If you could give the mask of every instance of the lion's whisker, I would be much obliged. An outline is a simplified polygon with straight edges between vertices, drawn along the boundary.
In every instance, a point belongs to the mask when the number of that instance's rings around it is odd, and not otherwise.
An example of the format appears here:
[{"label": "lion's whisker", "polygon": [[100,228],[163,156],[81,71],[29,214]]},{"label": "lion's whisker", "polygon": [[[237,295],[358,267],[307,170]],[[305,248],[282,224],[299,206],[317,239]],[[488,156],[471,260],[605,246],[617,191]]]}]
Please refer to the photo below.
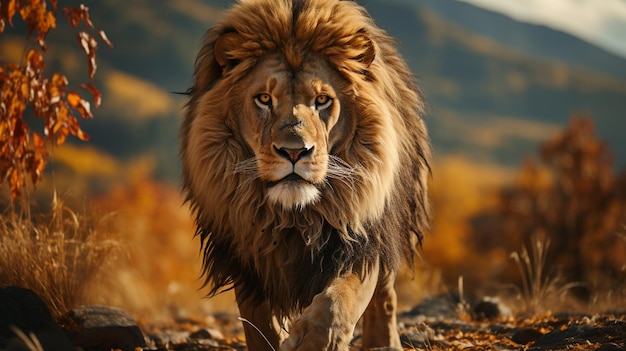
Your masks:
[{"label": "lion's whisker", "polygon": [[238,184],[238,188],[241,188],[260,178],[260,174],[258,172],[257,160],[256,157],[252,157],[245,160],[239,162],[235,164],[229,172],[226,173],[229,175],[236,175],[240,174],[245,176],[240,177],[240,183]]},{"label": "lion's whisker", "polygon": [[248,174],[257,173],[257,160],[254,156],[239,162],[235,164],[233,168],[230,170],[229,174],[234,174],[241,173]]},{"label": "lion's whisker", "polygon": [[356,179],[355,176],[358,173],[356,169],[340,158],[332,155],[330,155],[327,170],[327,177],[326,184],[333,188],[330,185],[329,179],[337,180],[349,187],[352,188],[354,187],[354,183]]},{"label": "lion's whisker", "polygon": [[257,326],[247,319],[242,317],[238,317],[237,319],[245,323],[249,324],[252,328],[256,330],[273,351],[277,351],[276,350],[269,341],[268,339]]}]

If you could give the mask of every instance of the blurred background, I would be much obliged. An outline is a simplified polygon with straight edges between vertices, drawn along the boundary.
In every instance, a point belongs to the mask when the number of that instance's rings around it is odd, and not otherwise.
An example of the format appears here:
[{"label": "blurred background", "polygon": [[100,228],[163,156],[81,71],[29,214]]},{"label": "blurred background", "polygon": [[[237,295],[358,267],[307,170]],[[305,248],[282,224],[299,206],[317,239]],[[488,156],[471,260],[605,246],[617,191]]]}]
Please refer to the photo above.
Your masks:
[{"label": "blurred background", "polygon": [[[626,269],[626,51],[626,0],[495,1],[483,0],[360,0],[380,26],[396,38],[429,103],[427,121],[434,151],[431,193],[434,209],[433,233],[426,237],[417,272],[404,272],[401,288],[401,304],[407,308],[426,296],[458,290],[461,276],[465,292],[523,297],[533,265],[545,268],[544,287],[556,295],[568,290],[582,305],[600,309],[624,301]],[[38,205],[44,208],[56,192],[68,206],[98,218],[98,228],[123,244],[107,278],[96,285],[98,301],[118,305],[142,316],[165,311],[177,314],[234,311],[233,297],[228,294],[205,300],[201,289],[199,243],[195,238],[192,218],[180,195],[179,128],[185,97],[178,94],[191,86],[194,61],[205,31],[233,1],[219,0],[141,0],[73,1],[59,1],[59,6],[85,4],[96,27],[104,30],[114,47],[98,46],[95,85],[102,91],[102,106],[94,111],[95,119],[79,121],[92,140],[86,143],[71,137],[64,146],[52,149],[46,175],[36,190]],[[46,38],[48,70],[64,72],[77,90],[80,83],[87,81],[87,61],[77,45],[76,35],[59,15],[56,29]],[[27,44],[24,25],[17,20],[0,35],[0,61],[20,63]],[[529,264],[524,264],[523,253],[527,252]]]}]

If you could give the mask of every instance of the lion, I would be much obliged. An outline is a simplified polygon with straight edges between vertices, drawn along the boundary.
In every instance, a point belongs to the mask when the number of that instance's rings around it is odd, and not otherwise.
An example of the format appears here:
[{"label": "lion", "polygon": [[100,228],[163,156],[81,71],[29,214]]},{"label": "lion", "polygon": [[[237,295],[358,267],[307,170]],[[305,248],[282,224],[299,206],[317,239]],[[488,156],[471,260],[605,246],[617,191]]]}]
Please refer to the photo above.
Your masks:
[{"label": "lion", "polygon": [[396,323],[397,304],[394,283],[401,262],[412,264],[430,220],[426,186],[430,173],[430,144],[424,120],[424,99],[409,68],[397,50],[394,40],[375,24],[364,8],[351,1],[327,0],[240,0],[207,32],[196,60],[194,78],[181,127],[182,189],[195,217],[203,261],[202,273],[211,295],[233,288],[243,324],[249,350],[347,350],[358,322],[363,317],[362,348],[387,347],[402,349]]}]

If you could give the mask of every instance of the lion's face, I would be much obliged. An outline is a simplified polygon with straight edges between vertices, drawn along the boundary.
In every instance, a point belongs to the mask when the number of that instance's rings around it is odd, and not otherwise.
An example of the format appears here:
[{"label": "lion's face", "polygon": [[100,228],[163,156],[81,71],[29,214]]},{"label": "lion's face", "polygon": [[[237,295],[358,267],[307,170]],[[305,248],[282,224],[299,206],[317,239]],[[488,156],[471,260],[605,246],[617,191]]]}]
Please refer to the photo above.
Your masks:
[{"label": "lion's face", "polygon": [[320,190],[329,176],[333,176],[332,165],[329,172],[329,154],[339,139],[348,137],[348,120],[340,118],[342,78],[323,60],[317,59],[304,62],[299,70],[294,70],[278,55],[271,55],[262,59],[250,73],[236,99],[241,102],[241,111],[235,112],[239,131],[244,141],[254,154],[253,158],[242,164],[256,166],[257,178],[265,184],[268,201],[286,208],[303,207],[316,202],[320,197]]}]

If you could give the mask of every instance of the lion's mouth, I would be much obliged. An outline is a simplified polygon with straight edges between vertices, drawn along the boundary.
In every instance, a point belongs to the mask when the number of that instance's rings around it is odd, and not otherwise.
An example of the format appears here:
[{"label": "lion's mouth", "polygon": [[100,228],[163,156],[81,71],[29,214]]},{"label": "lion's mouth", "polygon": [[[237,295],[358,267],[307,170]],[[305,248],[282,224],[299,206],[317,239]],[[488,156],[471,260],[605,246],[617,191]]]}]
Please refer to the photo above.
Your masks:
[{"label": "lion's mouth", "polygon": [[292,208],[302,209],[307,206],[316,202],[320,199],[321,193],[319,186],[306,179],[294,172],[289,174],[277,181],[267,182],[267,196],[270,203],[278,204],[285,209],[294,209]]},{"label": "lion's mouth", "polygon": [[267,187],[270,188],[284,182],[301,182],[310,183],[303,178],[299,175],[295,173],[292,173],[276,181],[273,181],[267,182]]}]

